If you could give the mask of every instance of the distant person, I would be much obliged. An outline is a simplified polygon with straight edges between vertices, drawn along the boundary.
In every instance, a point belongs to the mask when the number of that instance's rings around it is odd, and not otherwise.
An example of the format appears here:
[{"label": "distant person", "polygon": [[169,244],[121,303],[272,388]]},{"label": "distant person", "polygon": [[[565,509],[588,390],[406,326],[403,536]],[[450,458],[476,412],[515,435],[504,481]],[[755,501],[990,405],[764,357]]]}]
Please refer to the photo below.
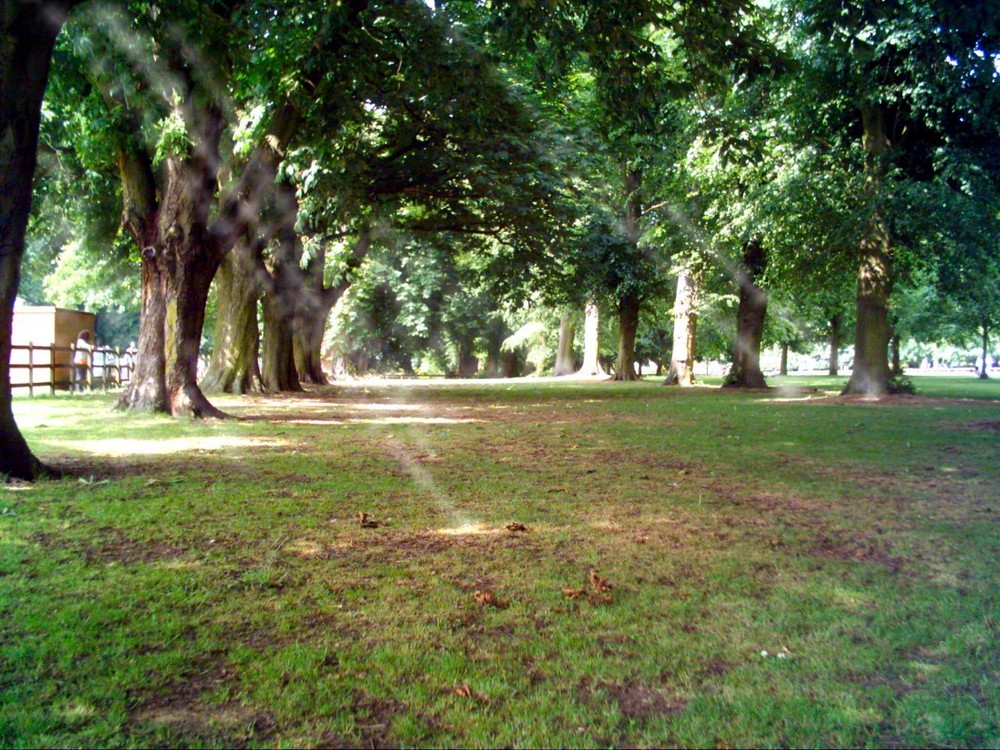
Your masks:
[{"label": "distant person", "polygon": [[123,359],[123,368],[122,379],[126,381],[130,380],[135,368],[138,352],[134,341],[130,341],[129,345],[124,354]]},{"label": "distant person", "polygon": [[79,332],[75,345],[75,349],[73,362],[74,368],[74,390],[83,392],[87,386],[92,353],[94,348],[91,342],[91,334],[89,330],[83,330]]}]

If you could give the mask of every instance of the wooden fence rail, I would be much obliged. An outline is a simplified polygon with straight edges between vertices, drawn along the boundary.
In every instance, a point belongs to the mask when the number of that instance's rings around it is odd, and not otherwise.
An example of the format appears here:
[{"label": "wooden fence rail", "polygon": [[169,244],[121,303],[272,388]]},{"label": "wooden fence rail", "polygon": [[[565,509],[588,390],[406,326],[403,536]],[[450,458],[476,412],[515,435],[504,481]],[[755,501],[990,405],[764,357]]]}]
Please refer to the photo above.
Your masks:
[{"label": "wooden fence rail", "polygon": [[[47,387],[53,396],[58,388],[72,388],[91,389],[100,387],[106,390],[129,383],[134,367],[134,356],[128,353],[122,356],[119,350],[108,347],[96,347],[87,353],[88,362],[83,378],[78,378],[74,363],[77,350],[75,346],[36,345],[30,343],[26,345],[12,345],[10,375],[12,389],[27,388],[33,397],[36,389]],[[48,379],[39,379],[40,374]]]}]

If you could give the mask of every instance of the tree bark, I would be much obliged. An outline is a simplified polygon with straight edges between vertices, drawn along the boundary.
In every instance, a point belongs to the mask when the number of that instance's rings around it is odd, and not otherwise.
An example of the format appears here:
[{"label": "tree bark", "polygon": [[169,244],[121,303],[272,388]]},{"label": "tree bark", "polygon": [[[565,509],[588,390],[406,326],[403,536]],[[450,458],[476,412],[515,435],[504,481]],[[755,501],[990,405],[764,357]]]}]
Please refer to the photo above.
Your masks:
[{"label": "tree bark", "polygon": [[296,310],[293,326],[293,343],[295,366],[300,379],[305,382],[322,385],[328,382],[322,366],[322,346],[330,312],[352,284],[351,274],[362,262],[371,248],[371,234],[366,227],[360,233],[354,245],[343,276],[331,287],[325,287],[324,280],[326,261],[325,248],[321,247],[310,261],[304,274],[303,287]]},{"label": "tree bark", "polygon": [[839,373],[839,350],[841,341],[842,321],[842,314],[836,313],[829,319],[830,341],[828,375],[836,377]]},{"label": "tree bark", "polygon": [[245,240],[240,240],[234,250],[225,256],[216,275],[217,314],[214,345],[208,368],[201,382],[203,390],[238,394],[261,393],[264,389],[259,365],[260,335],[258,320],[258,304],[262,288],[256,272],[256,250]]},{"label": "tree bark", "polygon": [[591,301],[586,304],[585,313],[584,342],[584,350],[583,363],[577,374],[583,376],[605,376],[606,374],[599,362],[599,330],[600,326],[599,311],[596,304]]},{"label": "tree bark", "polygon": [[736,338],[733,350],[733,363],[723,387],[738,388],[766,388],[767,384],[760,366],[760,351],[767,306],[767,293],[756,283],[766,268],[767,259],[766,252],[757,238],[747,241],[743,249],[743,258],[739,273],[739,297]]},{"label": "tree bark", "polygon": [[780,354],[779,375],[784,376],[788,376],[788,358],[789,344],[783,341],[780,345]]},{"label": "tree bark", "polygon": [[473,344],[471,340],[461,340],[456,344],[457,374],[458,378],[473,378],[478,372],[479,365],[478,359],[473,352]]},{"label": "tree bark", "polygon": [[327,318],[335,303],[324,302],[320,304],[310,304],[306,311],[300,307],[293,320],[293,349],[295,368],[302,382],[320,385],[326,385],[328,381],[322,366],[322,345],[326,330]]},{"label": "tree bark", "polygon": [[45,473],[45,467],[31,452],[14,419],[10,375],[13,310],[19,286],[26,231],[33,194],[33,180],[36,164],[41,107],[48,79],[53,46],[68,13],[75,1],[26,2],[4,0],[0,5],[0,445],[0,476],[32,480]]},{"label": "tree bark", "polygon": [[857,280],[857,314],[854,361],[851,377],[844,389],[844,393],[879,397],[889,392],[890,372],[888,353],[890,330],[888,309],[893,279],[891,242],[889,228],[880,203],[880,195],[884,174],[884,160],[890,144],[885,131],[884,111],[876,105],[866,105],[862,107],[863,145],[865,153],[866,195],[870,208],[868,223],[859,247],[860,262]]},{"label": "tree bark", "polygon": [[640,302],[639,298],[633,295],[625,295],[619,301],[619,345],[617,362],[612,380],[619,381],[635,381],[640,379],[636,371],[635,340],[639,322]]},{"label": "tree bark", "polygon": [[678,271],[674,310],[674,326],[671,362],[664,385],[690,386],[694,384],[694,368],[697,315],[698,278],[689,267],[683,266]]},{"label": "tree bark", "polygon": [[521,352],[519,348],[514,350],[503,350],[501,358],[502,364],[502,377],[507,378],[514,378],[521,377],[522,373],[521,358]]},{"label": "tree bark", "polygon": [[194,106],[190,88],[185,101],[178,105],[194,144],[189,155],[167,157],[162,200],[157,202],[149,180],[148,154],[136,151],[120,153],[125,211],[122,222],[142,248],[142,309],[138,360],[135,376],[118,402],[122,408],[139,408],[169,411],[173,416],[226,417],[208,401],[198,385],[197,368],[209,287],[227,248],[210,226],[210,210],[214,201],[219,165],[219,143],[223,127],[221,110],[211,105]]},{"label": "tree bark", "polygon": [[304,275],[301,267],[302,247],[300,238],[295,228],[298,214],[297,199],[294,186],[283,184],[276,188],[275,195],[279,217],[276,233],[278,240],[270,276],[264,298],[263,309],[265,326],[262,362],[262,377],[266,389],[273,391],[302,391],[294,356],[294,319],[303,287]]},{"label": "tree bark", "polygon": [[900,351],[901,343],[900,337],[897,333],[893,332],[890,338],[891,360],[891,372],[894,377],[903,376],[903,371],[901,360],[901,355]]},{"label": "tree bark", "polygon": [[569,312],[564,312],[561,317],[559,335],[559,339],[554,370],[554,375],[558,377],[571,375],[575,373],[575,365],[573,353],[573,345],[575,333],[575,327],[572,322],[572,318]]},{"label": "tree bark", "polygon": [[292,322],[294,312],[287,309],[280,293],[268,292],[264,296],[262,305],[264,325],[264,332],[262,352],[262,377],[265,388],[270,391],[279,392],[286,391],[293,392],[302,390],[294,360]]}]

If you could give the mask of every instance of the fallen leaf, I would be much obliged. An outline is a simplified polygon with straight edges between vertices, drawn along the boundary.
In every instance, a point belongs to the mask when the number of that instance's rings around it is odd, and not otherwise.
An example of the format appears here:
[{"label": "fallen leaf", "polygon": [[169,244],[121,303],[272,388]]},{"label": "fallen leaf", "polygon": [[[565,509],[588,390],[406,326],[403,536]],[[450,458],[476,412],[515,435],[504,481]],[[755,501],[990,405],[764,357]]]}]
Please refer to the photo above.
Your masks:
[{"label": "fallen leaf", "polygon": [[599,593],[608,591],[612,588],[611,584],[597,573],[597,571],[592,569],[590,572],[589,579],[590,585]]},{"label": "fallen leaf", "polygon": [[504,609],[509,606],[509,602],[499,599],[491,590],[476,590],[474,594],[475,600],[484,606],[491,606],[498,609]]},{"label": "fallen leaf", "polygon": [[519,523],[511,523],[506,526],[506,529],[511,532],[527,532],[527,527],[523,524]]},{"label": "fallen leaf", "polygon": [[472,691],[470,687],[467,683],[463,683],[460,687],[455,688],[454,693],[461,697],[472,697]]},{"label": "fallen leaf", "polygon": [[586,593],[584,588],[579,589],[567,588],[563,590],[563,594],[569,599],[574,599],[578,598],[582,596]]},{"label": "fallen leaf", "polygon": [[359,525],[363,528],[376,528],[379,526],[379,522],[373,520],[369,517],[367,513],[363,512],[358,512],[358,519]]}]

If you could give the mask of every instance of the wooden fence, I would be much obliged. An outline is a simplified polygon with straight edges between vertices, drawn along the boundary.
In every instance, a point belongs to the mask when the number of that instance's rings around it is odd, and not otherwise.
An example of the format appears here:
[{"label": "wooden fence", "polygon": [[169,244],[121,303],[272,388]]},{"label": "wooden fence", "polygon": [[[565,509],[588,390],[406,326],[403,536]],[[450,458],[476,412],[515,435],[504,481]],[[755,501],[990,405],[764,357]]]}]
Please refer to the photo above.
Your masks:
[{"label": "wooden fence", "polygon": [[27,388],[33,397],[37,388],[48,388],[50,394],[55,394],[56,389],[79,387],[87,389],[101,388],[107,389],[121,386],[129,382],[134,368],[135,357],[127,352],[123,357],[119,350],[108,347],[96,347],[87,353],[88,363],[84,378],[79,378],[73,363],[76,353],[76,347],[63,347],[52,345],[12,345],[10,372],[11,385],[12,389]]}]

